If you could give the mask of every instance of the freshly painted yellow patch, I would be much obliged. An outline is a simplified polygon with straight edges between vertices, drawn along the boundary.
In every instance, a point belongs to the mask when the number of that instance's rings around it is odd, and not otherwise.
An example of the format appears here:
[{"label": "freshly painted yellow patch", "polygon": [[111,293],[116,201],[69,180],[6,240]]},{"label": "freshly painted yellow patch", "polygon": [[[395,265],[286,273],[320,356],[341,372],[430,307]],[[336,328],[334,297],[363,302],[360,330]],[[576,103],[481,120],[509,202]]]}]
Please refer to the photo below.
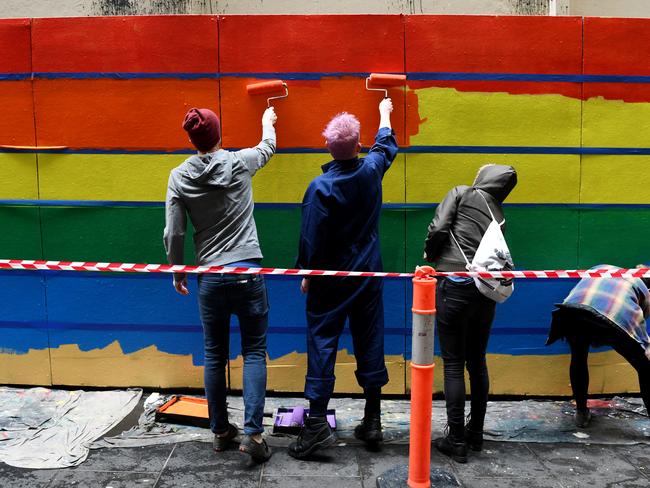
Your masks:
[{"label": "freshly painted yellow patch", "polygon": [[650,204],[650,156],[639,156],[585,155],[582,159],[582,172],[581,203],[628,204]]},{"label": "freshly painted yellow patch", "polygon": [[580,188],[580,157],[576,155],[542,155],[468,154],[407,154],[406,163],[406,203],[440,202],[452,187],[460,185],[471,185],[479,168],[486,163],[508,164],[516,168],[518,175],[518,184],[508,198],[506,203],[578,203]]},{"label": "freshly painted yellow patch", "polygon": [[48,385],[52,384],[50,373],[50,351],[47,349],[31,349],[26,353],[18,354],[4,351],[0,349],[0,384]]},{"label": "freshly painted yellow patch", "polygon": [[[39,154],[41,199],[62,200],[140,201],[164,201],[169,173],[184,160],[184,155],[134,155],[122,154],[96,155],[74,154]],[[330,160],[327,154],[276,154],[265,167],[253,177],[254,201],[262,203],[300,203],[310,181],[322,172],[320,166]],[[404,202],[404,156],[400,154],[384,179],[384,202]],[[23,195],[15,198],[28,198]],[[12,182],[11,187],[17,186]]]},{"label": "freshly painted yellow patch", "polygon": [[38,185],[37,160],[35,154],[13,153],[0,153],[0,199],[23,200],[29,200],[38,199]]},{"label": "freshly painted yellow patch", "polygon": [[[193,365],[191,355],[178,355],[162,352],[153,346],[125,355],[117,340],[103,349],[83,351],[76,345],[65,345],[49,350],[30,350],[27,354],[0,353],[0,383],[11,384],[129,387],[136,386],[159,388],[203,388],[203,367]],[[529,355],[515,356],[499,354],[488,354],[491,394],[534,395],[571,395],[568,373],[570,355]],[[632,392],[639,392],[638,376],[631,366],[613,350],[589,354],[590,382],[590,393],[603,394]],[[268,390],[298,393],[303,392],[306,369],[306,353],[293,353],[268,361]],[[401,394],[408,393],[410,388],[410,363],[399,355],[387,355],[386,360],[390,381],[383,389],[384,393]],[[354,357],[345,350],[339,350],[335,373],[337,378],[336,393],[360,393],[354,374],[356,367]],[[242,389],[242,357],[230,361],[231,388]],[[443,391],[443,363],[441,358],[435,357],[436,366],[434,374],[434,392]],[[50,378],[50,356],[53,374]]]},{"label": "freshly painted yellow patch", "polygon": [[158,388],[179,388],[184,387],[203,388],[203,367],[193,365],[191,355],[177,355],[159,351],[156,346],[151,346],[129,354],[124,353],[118,341],[114,341],[105,348],[83,351],[76,345],[65,345],[51,349],[53,384],[59,385],[124,387],[135,386]]},{"label": "freshly painted yellow patch", "polygon": [[602,97],[595,97],[584,101],[583,120],[583,145],[587,147],[622,147],[645,148],[650,147],[650,103],[633,103],[620,100],[607,100]]},{"label": "freshly painted yellow patch", "polygon": [[435,87],[416,90],[421,121],[418,134],[410,138],[410,145],[493,146],[564,146],[575,147],[580,145],[581,113],[581,100],[559,95],[516,95],[500,92],[487,93],[483,92],[464,92],[451,88],[439,88]]}]

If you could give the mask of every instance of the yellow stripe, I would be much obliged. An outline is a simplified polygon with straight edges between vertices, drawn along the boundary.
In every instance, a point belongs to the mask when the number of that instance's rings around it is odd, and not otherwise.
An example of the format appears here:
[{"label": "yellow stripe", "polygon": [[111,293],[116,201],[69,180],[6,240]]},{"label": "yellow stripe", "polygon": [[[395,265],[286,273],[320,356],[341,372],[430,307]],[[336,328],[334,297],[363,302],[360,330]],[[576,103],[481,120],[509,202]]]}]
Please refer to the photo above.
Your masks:
[{"label": "yellow stripe", "polygon": [[610,203],[647,204],[650,200],[650,156],[631,156],[587,155],[582,157],[582,174],[581,203]]},{"label": "yellow stripe", "polygon": [[580,145],[581,111],[581,100],[557,95],[514,95],[500,92],[492,93],[461,92],[451,88],[428,88],[416,90],[419,114],[421,121],[418,134],[412,137],[410,141],[411,145],[512,146],[564,146],[575,147]]},{"label": "yellow stripe", "polygon": [[172,168],[179,165],[185,158],[181,155],[124,155],[100,154],[96,155],[74,154],[39,154],[39,169],[41,193],[41,199],[80,200],[145,201],[164,201],[169,174]]},{"label": "yellow stripe", "polygon": [[620,100],[607,100],[601,97],[587,99],[584,103],[583,124],[583,145],[589,147],[637,147],[646,148],[650,147],[650,103],[631,103]]},{"label": "yellow stripe", "polygon": [[36,154],[22,154],[0,153],[0,199],[38,199],[38,192]]},{"label": "yellow stripe", "polygon": [[575,155],[528,155],[442,154],[407,154],[407,180],[406,199],[407,203],[427,202],[440,202],[451,188],[458,185],[471,185],[479,168],[486,163],[511,164],[518,172],[518,184],[505,203],[577,203],[579,198],[580,178],[580,157]]},{"label": "yellow stripe", "polygon": [[[138,386],[173,388],[186,387],[196,388],[203,386],[203,367],[193,365],[191,355],[179,355],[163,352],[152,346],[126,355],[116,340],[105,348],[83,351],[75,344],[65,345],[49,350],[31,350],[25,354],[0,353],[0,382],[5,384],[74,385],[125,387]],[[572,395],[568,376],[570,355],[531,355],[513,356],[502,354],[487,354],[490,379],[490,393],[495,394],[524,395]],[[591,380],[589,394],[638,392],[638,379],[632,367],[615,352],[611,351],[590,353],[589,358]],[[268,361],[268,390],[302,393],[306,368],[306,353],[293,353]],[[391,382],[383,389],[384,393],[404,394],[410,390],[410,369],[402,356],[385,356]],[[341,393],[356,393],[360,391],[354,376],[355,359],[342,349],[338,354],[336,369],[337,377],[336,392]],[[241,389],[241,356],[230,362],[232,387]],[[443,387],[443,361],[438,357],[434,359],[438,366],[434,378],[434,391],[441,392]],[[52,373],[50,377],[50,356]]]},{"label": "yellow stripe", "polygon": [[[183,155],[112,155],[56,154],[39,154],[41,199],[131,201],[164,201],[169,172],[184,161]],[[276,154],[271,160],[253,179],[254,196],[256,202],[289,203],[301,202],[306,188],[313,178],[322,173],[320,166],[330,160],[327,154]],[[384,179],[384,199],[386,203],[404,201],[404,156],[400,154]],[[21,195],[13,198],[36,198]]]}]

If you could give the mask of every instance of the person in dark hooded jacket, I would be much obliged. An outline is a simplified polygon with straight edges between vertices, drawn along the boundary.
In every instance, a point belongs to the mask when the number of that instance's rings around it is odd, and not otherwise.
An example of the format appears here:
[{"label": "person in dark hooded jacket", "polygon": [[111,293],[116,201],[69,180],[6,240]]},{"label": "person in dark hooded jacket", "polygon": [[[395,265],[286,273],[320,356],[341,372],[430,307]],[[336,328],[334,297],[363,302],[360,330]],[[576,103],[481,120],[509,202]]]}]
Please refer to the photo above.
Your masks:
[{"label": "person in dark hooded jacket", "polygon": [[[163,236],[169,264],[183,264],[185,235],[188,214],[194,229],[194,250],[197,264],[203,266],[225,266],[258,267],[262,258],[253,213],[252,178],[273,156],[276,145],[275,122],[277,118],[271,106],[262,115],[262,140],[257,146],[236,151],[228,151],[221,148],[220,120],[212,110],[191,108],[186,115],[182,125],[198,152],[170,172],[166,198],[166,223]],[[244,437],[240,445],[240,451],[247,453],[256,461],[266,461],[272,454],[262,436],[266,381],[266,337],[268,325],[268,303],[264,276],[256,274],[203,274],[198,277],[199,308],[204,334],[205,359],[204,364],[205,386],[211,429],[214,434],[213,449],[222,452],[238,434],[238,428],[229,422],[226,401],[225,367],[229,358],[230,318],[232,314],[238,315],[243,359]],[[175,274],[173,283],[177,293],[189,295],[185,274]]]},{"label": "person in dark hooded jacket", "polygon": [[[437,323],[441,350],[444,366],[444,388],[447,412],[448,436],[434,440],[437,450],[459,462],[467,462],[467,448],[480,451],[482,446],[483,428],[489,388],[489,380],[486,359],[487,344],[494,315],[496,303],[479,292],[472,278],[445,277],[439,280],[437,290]],[[502,203],[516,185],[517,177],[515,169],[510,166],[490,164],[480,168],[472,186],[458,186],[449,191],[436,210],[434,219],[429,226],[425,244],[424,259],[433,263],[438,271],[466,271],[466,263],[463,252],[470,263],[492,219],[490,210],[505,231]],[[471,406],[470,419],[466,427],[464,414],[465,400],[465,366],[469,373],[471,393]],[[452,238],[452,232],[458,244]]]}]

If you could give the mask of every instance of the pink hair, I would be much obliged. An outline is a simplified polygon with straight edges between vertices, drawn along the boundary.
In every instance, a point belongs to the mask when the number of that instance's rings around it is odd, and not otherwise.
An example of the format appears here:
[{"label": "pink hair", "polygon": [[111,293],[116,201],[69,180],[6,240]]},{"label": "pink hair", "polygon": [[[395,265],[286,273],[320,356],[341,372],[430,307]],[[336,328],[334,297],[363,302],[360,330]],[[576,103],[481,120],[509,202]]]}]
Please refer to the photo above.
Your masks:
[{"label": "pink hair", "polygon": [[350,159],[356,156],[360,133],[360,123],[356,116],[343,111],[332,118],[325,128],[322,134],[326,140],[328,148],[333,158],[339,160],[343,160]]}]

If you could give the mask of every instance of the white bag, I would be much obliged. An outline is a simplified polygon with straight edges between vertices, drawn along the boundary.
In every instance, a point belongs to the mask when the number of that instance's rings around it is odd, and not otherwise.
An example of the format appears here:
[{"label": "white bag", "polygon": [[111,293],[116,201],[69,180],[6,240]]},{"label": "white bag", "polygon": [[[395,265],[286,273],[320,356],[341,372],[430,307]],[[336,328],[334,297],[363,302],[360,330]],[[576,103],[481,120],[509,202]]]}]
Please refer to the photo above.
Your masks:
[{"label": "white bag", "polygon": [[[476,190],[485,201],[492,220],[482,238],[471,263],[470,263],[452,232],[451,236],[461,252],[466,262],[466,270],[471,271],[494,271],[513,270],[514,268],[510,252],[500,227],[506,222],[497,223],[487,201],[480,190]],[[474,277],[474,281],[480,293],[498,303],[502,303],[507,300],[513,292],[514,284],[512,279],[499,279]]]}]

